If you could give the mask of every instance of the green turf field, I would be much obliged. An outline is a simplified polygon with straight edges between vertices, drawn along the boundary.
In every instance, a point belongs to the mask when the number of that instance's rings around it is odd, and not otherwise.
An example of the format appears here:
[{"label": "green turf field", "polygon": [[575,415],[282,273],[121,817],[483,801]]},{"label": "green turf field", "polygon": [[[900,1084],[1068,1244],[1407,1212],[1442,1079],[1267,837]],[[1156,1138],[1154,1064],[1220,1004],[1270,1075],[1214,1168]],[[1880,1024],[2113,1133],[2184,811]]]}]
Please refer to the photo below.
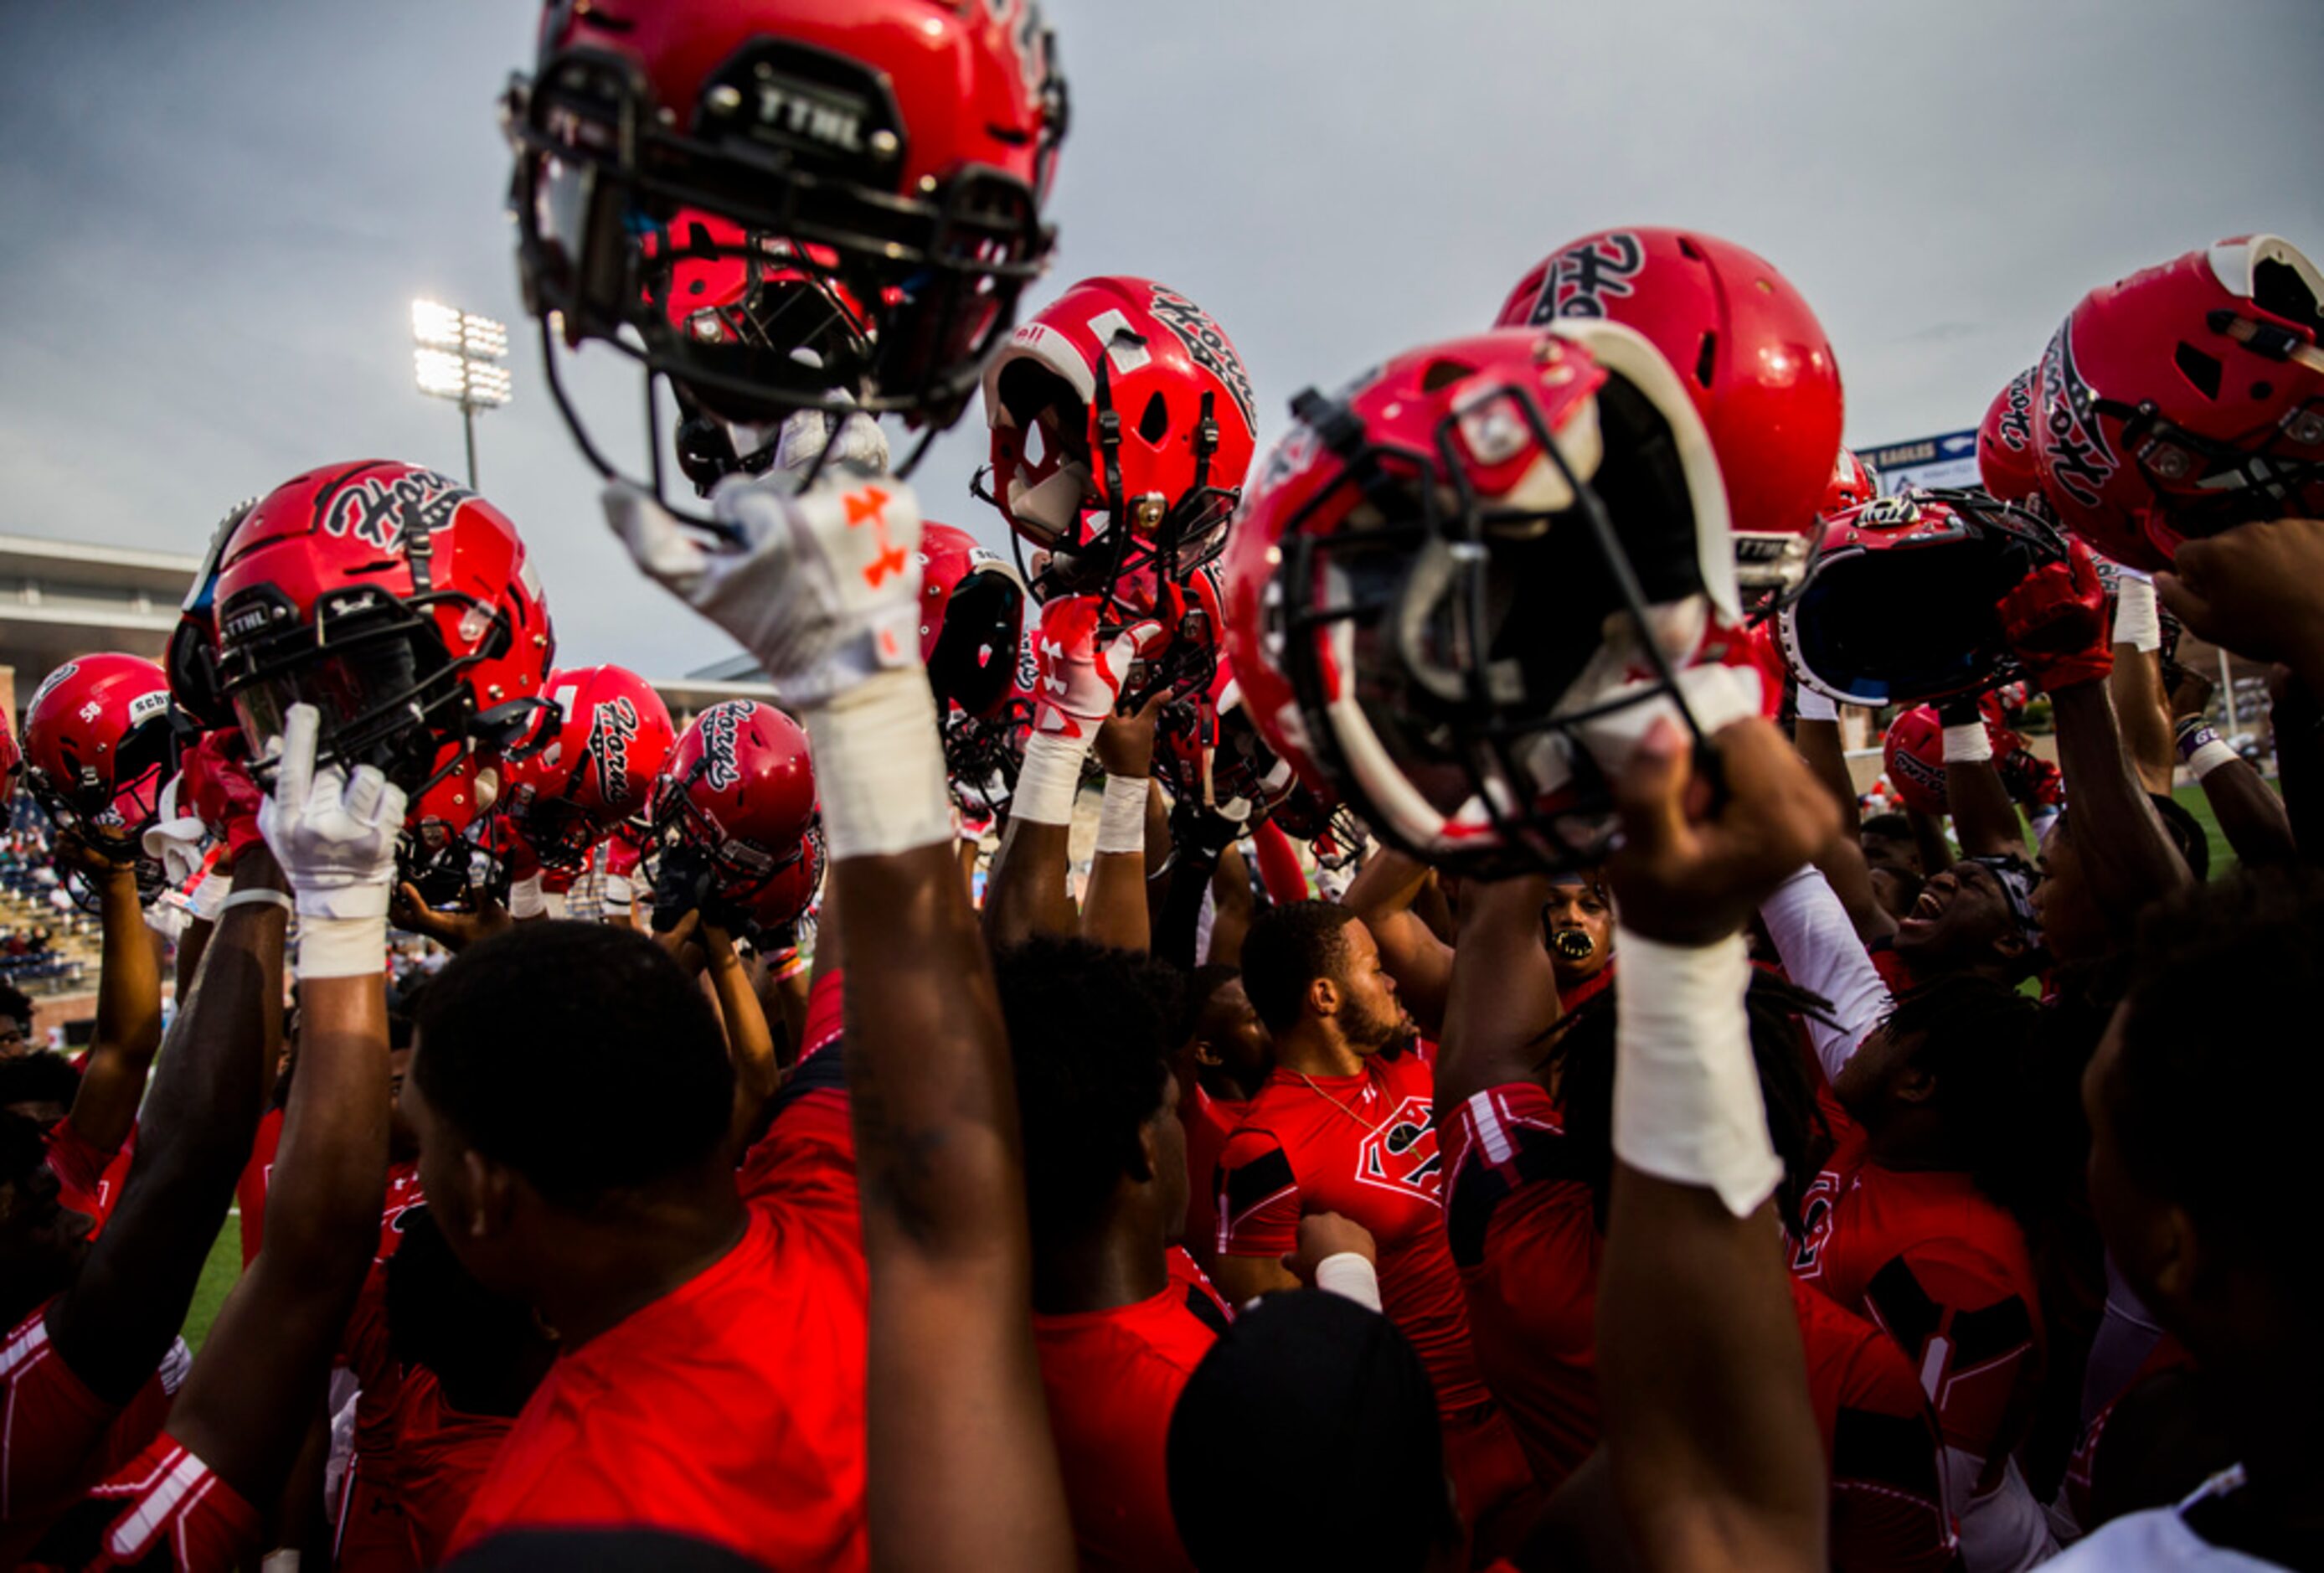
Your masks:
[{"label": "green turf field", "polygon": [[2190,785],[2175,789],[2173,794],[2176,800],[2189,810],[2205,829],[2209,844],[2210,876],[2215,879],[2230,871],[2236,865],[2235,856],[2222,835],[2204,792],[2200,786]]},{"label": "green turf field", "polygon": [[241,1273],[241,1235],[239,1216],[229,1214],[214,1245],[197,1286],[182,1334],[191,1347],[198,1351],[226,1296]]}]

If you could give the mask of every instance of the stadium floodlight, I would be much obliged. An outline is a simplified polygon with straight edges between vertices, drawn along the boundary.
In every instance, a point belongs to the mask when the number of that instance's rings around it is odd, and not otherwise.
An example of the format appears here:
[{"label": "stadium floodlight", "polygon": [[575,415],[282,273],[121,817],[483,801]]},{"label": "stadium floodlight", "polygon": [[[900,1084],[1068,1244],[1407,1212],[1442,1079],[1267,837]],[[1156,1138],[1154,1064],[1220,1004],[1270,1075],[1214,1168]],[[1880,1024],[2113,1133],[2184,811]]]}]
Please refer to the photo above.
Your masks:
[{"label": "stadium floodlight", "polygon": [[497,363],[506,358],[509,344],[506,327],[502,322],[429,300],[415,300],[411,306],[415,383],[420,393],[458,403],[462,412],[466,446],[468,484],[475,490],[477,481],[475,418],[478,411],[505,406],[512,399],[512,381],[509,368]]}]

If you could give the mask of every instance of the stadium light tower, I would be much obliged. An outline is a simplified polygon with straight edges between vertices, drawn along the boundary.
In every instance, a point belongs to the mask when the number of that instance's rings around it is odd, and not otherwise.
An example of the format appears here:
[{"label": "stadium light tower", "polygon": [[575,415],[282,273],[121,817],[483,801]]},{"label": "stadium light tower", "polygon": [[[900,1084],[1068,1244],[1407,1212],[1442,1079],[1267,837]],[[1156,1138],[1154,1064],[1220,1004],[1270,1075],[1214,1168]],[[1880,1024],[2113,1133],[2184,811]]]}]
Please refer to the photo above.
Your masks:
[{"label": "stadium light tower", "polygon": [[462,412],[466,440],[468,485],[472,490],[477,487],[475,416],[479,411],[507,405],[512,394],[511,373],[501,362],[508,356],[507,330],[503,323],[427,300],[417,300],[411,307],[415,376],[419,392],[458,403]]}]

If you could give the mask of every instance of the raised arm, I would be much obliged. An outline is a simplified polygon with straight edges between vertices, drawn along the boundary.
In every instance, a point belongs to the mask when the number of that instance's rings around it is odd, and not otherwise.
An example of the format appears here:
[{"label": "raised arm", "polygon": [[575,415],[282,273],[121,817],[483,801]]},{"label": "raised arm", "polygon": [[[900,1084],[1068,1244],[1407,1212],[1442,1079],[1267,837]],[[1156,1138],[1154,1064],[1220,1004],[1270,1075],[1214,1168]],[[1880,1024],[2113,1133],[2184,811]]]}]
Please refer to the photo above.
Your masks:
[{"label": "raised arm", "polygon": [[1136,951],[1147,951],[1150,943],[1150,923],[1146,888],[1146,810],[1152,790],[1151,769],[1157,718],[1168,692],[1159,691],[1135,715],[1108,718],[1100,729],[1095,752],[1108,775],[1090,875],[1080,915],[1081,936],[1098,944]]},{"label": "raised arm", "polygon": [[1533,876],[1463,886],[1459,940],[1452,953],[1435,1085],[1437,1107],[1448,1113],[1478,1091],[1536,1078],[1544,1038],[1562,1013],[1554,967],[1542,941],[1541,913],[1550,885],[1546,878]]},{"label": "raised arm", "polygon": [[1942,740],[1947,802],[1962,856],[2025,856],[2027,849],[2023,821],[1995,763],[1991,742],[1977,696],[1937,707],[1943,727]]},{"label": "raised arm", "polygon": [[71,830],[60,838],[59,859],[78,869],[98,892],[102,936],[101,969],[91,1044],[69,1115],[73,1128],[93,1149],[116,1152],[131,1131],[162,1034],[160,965],[154,938],[144,924],[132,847],[91,842]]},{"label": "raised arm", "polygon": [[2125,570],[2117,578],[2112,630],[2114,662],[2108,682],[2127,754],[2136,775],[2146,791],[2167,794],[2172,791],[2177,760],[2173,745],[2172,718],[2163,680],[2161,659],[2162,632],[2156,592],[2149,578]]},{"label": "raised arm", "polygon": [[1395,979],[1403,1003],[1424,1032],[1433,1035],[1443,1032],[1454,953],[1412,909],[1433,872],[1425,865],[1403,853],[1384,847],[1366,863],[1346,892],[1342,903],[1362,919],[1379,945],[1383,968]]},{"label": "raised arm", "polygon": [[2222,740],[2201,715],[2181,717],[2175,730],[2175,752],[2199,782],[2222,833],[2240,863],[2247,866],[2288,866],[2299,860],[2292,824],[2284,801],[2268,787],[2258,770]]},{"label": "raised arm", "polygon": [[1728,791],[1714,818],[1692,818],[1685,808],[1692,769],[1683,733],[1667,721],[1652,732],[1618,782],[1626,843],[1608,870],[1622,918],[1613,1141],[1617,1161],[1598,1305],[1598,1370],[1615,1492],[1643,1566],[1656,1568],[1813,1569],[1826,1566],[1825,1463],[1808,1393],[1803,1352],[1770,1200],[1782,1170],[1767,1134],[1742,1002],[1750,969],[1740,931],[1753,907],[1831,835],[1838,819],[1829,797],[1774,727],[1755,720],[1727,728],[1715,740]]},{"label": "raised arm", "polygon": [[268,1198],[263,1248],[218,1319],[171,1411],[170,1434],[249,1503],[276,1502],[304,1440],[357,1291],[373,1258],[387,1159],[390,1085],[383,964],[396,840],[405,815],[405,795],[367,765],[347,776],[336,766],[314,768],[318,717],[311,706],[293,705],[286,719],[280,770],[261,825],[292,884],[300,911],[300,1055]]},{"label": "raised arm", "polygon": [[698,928],[705,960],[717,1002],[736,1078],[733,1133],[737,1152],[782,1080],[772,1032],[750,970],[737,953],[726,930],[706,921]]},{"label": "raised arm", "polygon": [[917,657],[918,511],[907,487],[835,467],[823,488],[794,495],[779,480],[721,488],[715,505],[736,538],[713,551],[641,494],[616,486],[605,495],[609,518],[645,571],[733,634],[765,666],[785,702],[802,712],[815,754],[832,859],[836,925],[846,959],[846,1059],[857,1138],[864,1246],[869,1269],[868,1508],[873,1564],[883,1569],[1069,1569],[1074,1549],[1030,1334],[1029,1250],[1011,1069],[986,951],[952,851],[951,813],[931,692]]}]

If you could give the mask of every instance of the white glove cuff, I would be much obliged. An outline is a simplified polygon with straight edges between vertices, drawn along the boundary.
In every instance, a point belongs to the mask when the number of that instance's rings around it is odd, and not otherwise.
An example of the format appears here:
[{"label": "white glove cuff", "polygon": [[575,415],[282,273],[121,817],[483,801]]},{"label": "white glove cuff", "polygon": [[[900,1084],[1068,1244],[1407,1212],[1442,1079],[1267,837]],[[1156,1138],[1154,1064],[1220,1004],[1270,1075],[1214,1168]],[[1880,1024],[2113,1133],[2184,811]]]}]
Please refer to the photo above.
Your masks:
[{"label": "white glove cuff", "polygon": [[386,925],[384,911],[377,918],[313,915],[302,910],[298,930],[297,976],[302,980],[381,975],[385,970]]},{"label": "white glove cuff", "polygon": [[565,920],[569,914],[569,895],[567,892],[544,890],[542,898],[544,915],[551,921]]},{"label": "white glove cuff", "polygon": [[923,670],[915,665],[872,676],[825,706],[808,709],[805,715],[821,797],[828,848],[834,863],[852,857],[890,856],[952,841],[952,805],[946,783],[933,694]]},{"label": "white glove cuff", "polygon": [[1100,816],[1094,851],[1099,854],[1143,854],[1146,847],[1145,824],[1149,782],[1145,778],[1108,777]]},{"label": "white glove cuff", "polygon": [[1828,696],[1802,683],[1796,690],[1795,714],[1798,720],[1838,721],[1838,705]]},{"label": "white glove cuff", "polygon": [[1083,764],[1093,742],[1093,729],[1078,737],[1036,731],[1028,738],[1011,803],[1011,818],[1021,821],[1051,826],[1070,825],[1080,784]]},{"label": "white glove cuff", "polygon": [[[224,904],[233,890],[233,875],[223,868],[221,860],[189,896],[189,907],[196,920],[215,921],[224,909]],[[268,892],[281,898],[281,904],[287,908],[290,905],[289,898],[277,892]]]},{"label": "white glove cuff", "polygon": [[1751,969],[1740,934],[1700,948],[1666,945],[1617,926],[1616,953],[1622,958],[1622,986],[1617,990],[1617,1067],[1611,1141],[1617,1156],[1633,1169],[1671,1183],[1708,1188],[1738,1217],[1747,1217],[1774,1192],[1782,1170],[1769,1138],[1743,1002]]},{"label": "white glove cuff", "polygon": [[2118,578],[2112,639],[2114,645],[2131,644],[2143,652],[2159,652],[2162,643],[2162,632],[2156,592],[2150,579],[2126,572]]},{"label": "white glove cuff", "polygon": [[509,910],[512,918],[521,921],[538,919],[547,915],[547,906],[544,897],[542,875],[536,874],[524,879],[512,882],[510,889]]},{"label": "white glove cuff", "polygon": [[1376,1313],[1383,1310],[1377,1272],[1373,1263],[1356,1252],[1342,1252],[1327,1257],[1318,1263],[1314,1271],[1315,1288],[1357,1302]]},{"label": "white glove cuff", "polygon": [[1942,730],[1943,760],[1948,763],[1970,763],[1990,761],[1993,757],[1990,736],[1983,720],[1945,726]]},{"label": "white glove cuff", "polygon": [[609,875],[603,881],[602,905],[607,911],[627,913],[634,902],[634,885],[627,875]]}]

